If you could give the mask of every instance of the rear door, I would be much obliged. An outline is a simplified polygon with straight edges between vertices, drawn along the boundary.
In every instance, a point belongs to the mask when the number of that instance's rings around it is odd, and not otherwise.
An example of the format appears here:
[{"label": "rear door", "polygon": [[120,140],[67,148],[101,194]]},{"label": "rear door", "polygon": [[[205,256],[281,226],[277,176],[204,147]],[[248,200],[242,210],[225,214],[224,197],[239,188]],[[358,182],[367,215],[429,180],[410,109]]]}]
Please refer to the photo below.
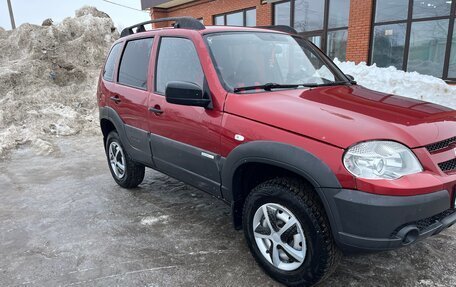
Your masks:
[{"label": "rear door", "polygon": [[151,115],[149,129],[150,127],[154,161],[159,170],[220,197],[220,130],[222,115],[219,107],[209,108],[171,104],[167,102],[164,95],[167,83],[171,81],[179,81],[190,82],[206,89],[208,95],[211,95],[210,91],[197,50],[192,39],[178,36],[170,37],[161,36],[156,59],[155,70],[155,86],[150,98]]},{"label": "rear door", "polygon": [[124,125],[127,143],[129,154],[137,161],[152,165],[152,157],[148,139],[148,124],[147,119],[149,116],[148,107],[149,95],[150,93],[148,88],[151,84],[148,76],[150,59],[153,43],[153,37],[129,40],[125,43],[118,70],[117,83],[116,92],[110,96],[110,105],[120,117]]}]

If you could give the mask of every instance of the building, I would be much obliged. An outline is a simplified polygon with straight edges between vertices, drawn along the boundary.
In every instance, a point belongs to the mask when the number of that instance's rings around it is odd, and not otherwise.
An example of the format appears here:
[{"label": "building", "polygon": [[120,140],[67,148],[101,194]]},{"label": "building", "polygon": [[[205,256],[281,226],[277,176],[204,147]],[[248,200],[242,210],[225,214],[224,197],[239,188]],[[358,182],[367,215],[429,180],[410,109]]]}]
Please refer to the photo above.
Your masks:
[{"label": "building", "polygon": [[379,67],[394,66],[401,70],[414,71],[439,77],[451,82],[456,82],[456,31],[455,27],[456,9],[456,0],[288,0],[284,1],[268,0],[141,0],[143,9],[150,9],[151,18],[191,16],[201,20],[206,25],[225,25],[258,26],[281,24],[293,26],[298,32],[316,44],[331,57],[358,62],[365,61],[371,64],[376,63]]}]

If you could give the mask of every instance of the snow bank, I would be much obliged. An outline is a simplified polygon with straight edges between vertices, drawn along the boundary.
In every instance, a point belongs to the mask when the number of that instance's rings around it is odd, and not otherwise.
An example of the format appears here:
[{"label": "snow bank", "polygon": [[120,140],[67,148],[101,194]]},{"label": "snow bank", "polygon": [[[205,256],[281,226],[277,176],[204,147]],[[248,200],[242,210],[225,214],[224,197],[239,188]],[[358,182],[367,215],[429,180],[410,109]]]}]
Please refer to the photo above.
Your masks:
[{"label": "snow bank", "polygon": [[84,7],[76,12],[76,17],[67,18],[55,26],[45,27],[28,24],[24,24],[12,31],[0,30],[0,100],[0,155],[19,144],[30,143],[38,153],[50,153],[54,148],[48,140],[53,137],[97,132],[98,120],[95,97],[97,79],[106,54],[112,44],[118,37],[118,33],[108,15],[92,7]]},{"label": "snow bank", "polygon": [[353,62],[340,62],[337,58],[334,61],[344,73],[352,75],[359,84],[373,90],[412,98],[431,102],[456,109],[456,86],[451,86],[442,80],[432,76],[422,75],[416,72],[406,72],[398,70],[394,67],[380,68],[375,65],[369,66],[364,62],[357,65]]}]

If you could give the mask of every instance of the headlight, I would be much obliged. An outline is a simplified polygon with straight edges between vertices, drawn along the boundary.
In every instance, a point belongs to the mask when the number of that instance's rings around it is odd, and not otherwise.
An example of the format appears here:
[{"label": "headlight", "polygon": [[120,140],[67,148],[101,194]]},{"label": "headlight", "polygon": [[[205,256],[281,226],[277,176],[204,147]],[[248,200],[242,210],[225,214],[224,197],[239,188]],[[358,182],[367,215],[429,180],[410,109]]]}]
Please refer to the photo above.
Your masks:
[{"label": "headlight", "polygon": [[368,179],[397,179],[405,175],[417,173],[423,171],[422,166],[412,151],[405,146],[399,143],[391,141],[371,141],[367,142],[363,142],[349,148],[346,152],[343,159],[344,165],[348,171],[357,177]]}]

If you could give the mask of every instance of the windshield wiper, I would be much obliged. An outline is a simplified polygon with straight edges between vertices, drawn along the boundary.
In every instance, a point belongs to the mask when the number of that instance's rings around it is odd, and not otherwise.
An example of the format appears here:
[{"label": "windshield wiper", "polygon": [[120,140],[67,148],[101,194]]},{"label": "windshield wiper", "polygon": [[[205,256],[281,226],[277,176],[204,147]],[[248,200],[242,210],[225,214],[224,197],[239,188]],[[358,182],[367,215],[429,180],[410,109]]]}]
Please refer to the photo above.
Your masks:
[{"label": "windshield wiper", "polygon": [[314,87],[331,86],[344,85],[349,83],[350,82],[342,81],[337,81],[335,82],[331,82],[319,84],[315,83],[295,84],[287,84],[267,83],[262,85],[258,85],[241,87],[234,88],[234,92],[236,93],[244,91],[254,90],[261,89],[266,91],[270,91],[273,89],[295,89],[299,87],[307,87],[311,88]]},{"label": "windshield wiper", "polygon": [[302,84],[299,86],[310,87],[317,87],[330,86],[334,86],[350,84],[350,82],[344,81],[334,81],[336,82],[321,83],[323,84],[311,83]]},{"label": "windshield wiper", "polygon": [[253,90],[260,89],[267,91],[271,91],[273,89],[281,89],[279,88],[286,89],[290,89],[297,88],[301,85],[297,84],[285,84],[269,83],[265,83],[267,84],[250,86],[240,87],[234,88],[234,90],[233,90],[235,93],[243,91]]}]

